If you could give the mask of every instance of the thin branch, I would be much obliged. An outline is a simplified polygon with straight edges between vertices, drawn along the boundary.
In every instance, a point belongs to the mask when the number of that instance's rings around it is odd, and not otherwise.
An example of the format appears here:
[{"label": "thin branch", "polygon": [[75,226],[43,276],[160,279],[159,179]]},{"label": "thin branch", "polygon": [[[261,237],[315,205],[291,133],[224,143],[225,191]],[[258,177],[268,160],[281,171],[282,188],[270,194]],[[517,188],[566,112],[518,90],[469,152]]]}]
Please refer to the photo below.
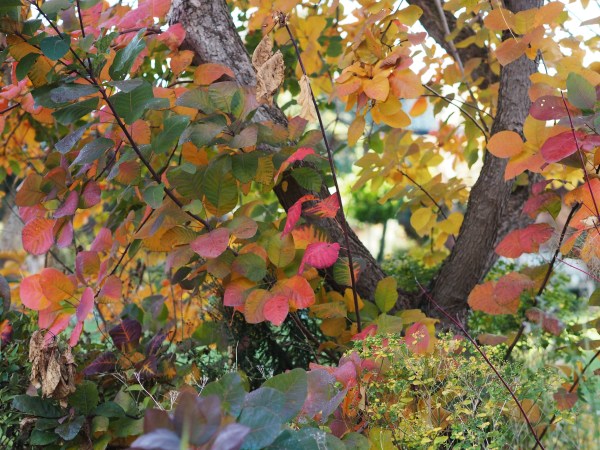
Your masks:
[{"label": "thin branch", "polygon": [[[348,226],[345,215],[342,198],[337,178],[335,165],[333,157],[333,153],[329,144],[322,118],[319,110],[317,102],[309,82],[308,85],[310,91],[312,102],[314,106],[328,156],[329,163],[338,201],[340,206],[341,219],[341,225],[344,237],[350,270],[351,284],[353,295],[353,299],[355,308],[357,328],[358,332],[362,332],[362,327],[359,309],[353,260],[350,245]],[[278,17],[279,25],[285,28],[294,47],[298,61],[304,76],[308,77],[306,70],[301,57],[300,49],[286,20],[285,14],[279,12]]]},{"label": "thin branch", "polygon": [[542,450],[546,450],[540,441],[534,428],[526,413],[511,387],[507,383],[483,350],[471,336],[460,322],[453,317],[442,308],[425,289],[418,280],[415,281],[421,290],[422,294],[445,316],[460,330],[476,349],[509,393],[520,411],[529,429],[537,444]]}]

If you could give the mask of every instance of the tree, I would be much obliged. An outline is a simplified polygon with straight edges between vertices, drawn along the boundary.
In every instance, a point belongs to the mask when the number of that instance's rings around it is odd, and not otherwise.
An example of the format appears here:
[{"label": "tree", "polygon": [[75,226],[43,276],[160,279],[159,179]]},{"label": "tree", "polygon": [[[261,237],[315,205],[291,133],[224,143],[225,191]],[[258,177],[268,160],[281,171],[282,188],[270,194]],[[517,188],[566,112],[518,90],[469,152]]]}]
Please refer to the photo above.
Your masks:
[{"label": "tree", "polygon": [[[374,334],[399,333],[413,356],[449,350],[435,338],[436,327],[466,334],[474,353],[482,350],[466,331],[470,310],[514,317],[519,326],[499,339],[507,343],[506,361],[532,320],[552,335],[560,335],[565,326],[540,303],[557,263],[567,256],[577,257],[593,271],[597,264],[598,128],[599,70],[582,64],[586,51],[598,50],[596,38],[562,37],[569,17],[563,3],[538,0],[472,1],[359,1],[350,14],[339,0],[324,2],[236,0],[146,0],[134,6],[91,0],[7,0],[0,7],[3,74],[0,125],[4,141],[0,178],[8,180],[6,202],[13,202],[23,223],[22,242],[26,254],[46,256],[45,268],[22,277],[17,262],[6,270],[24,310],[36,312],[39,331],[30,342],[31,378],[45,396],[60,400],[83,395],[74,384],[74,359],[70,349],[99,332],[106,344],[85,352],[84,376],[129,369],[145,393],[144,381],[171,374],[182,364],[197,384],[194,352],[201,346],[208,372],[243,357],[253,388],[269,377],[258,370],[261,359],[279,372],[323,358],[332,363],[355,341]],[[422,263],[441,267],[430,283],[417,279],[409,289],[384,271],[348,225],[335,164],[338,152],[351,152],[362,138],[365,152],[354,162],[359,172],[351,189],[389,187],[378,202],[401,200],[416,233],[425,240]],[[339,364],[352,364],[354,376],[345,377],[332,368],[309,376],[296,371],[291,384],[306,393],[295,400],[301,406],[308,390],[332,384],[331,377],[343,377],[346,402],[328,405],[346,419],[358,417],[361,371],[369,372],[369,360],[353,355]],[[188,399],[182,408],[212,411],[214,428],[225,434],[222,412],[240,419],[240,443],[259,421],[232,409],[223,396],[224,404]],[[534,268],[520,268],[489,280],[490,271],[500,256],[514,259],[528,252],[546,258],[543,245],[550,249],[549,261]],[[428,137],[412,133],[407,126],[428,107],[454,116]],[[536,444],[540,439],[519,399],[482,351],[514,401]],[[448,176],[442,162],[459,172],[482,165],[472,188],[459,175]],[[236,389],[244,399],[241,379],[229,379],[208,392]],[[179,431],[178,418],[161,417],[159,423]],[[559,394],[564,407],[577,386],[576,382]],[[208,433],[200,444],[216,445],[221,435]],[[165,342],[181,351],[166,357],[160,350]],[[77,429],[76,435],[93,411],[82,410]],[[299,357],[287,349],[299,341],[305,342]],[[94,333],[89,330],[90,316],[98,320]],[[401,101],[415,99],[408,112]],[[61,336],[68,335],[68,347],[61,347]],[[16,400],[21,412],[28,399]],[[416,31],[417,20],[427,33]]]}]

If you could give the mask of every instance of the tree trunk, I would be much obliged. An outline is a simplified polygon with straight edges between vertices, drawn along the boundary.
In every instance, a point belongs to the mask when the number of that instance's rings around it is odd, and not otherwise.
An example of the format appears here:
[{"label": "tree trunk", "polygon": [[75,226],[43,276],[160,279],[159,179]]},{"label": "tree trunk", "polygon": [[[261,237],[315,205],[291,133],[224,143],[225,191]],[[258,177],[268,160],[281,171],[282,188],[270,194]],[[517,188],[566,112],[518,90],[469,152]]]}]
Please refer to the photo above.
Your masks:
[{"label": "tree trunk", "polygon": [[[514,180],[504,181],[504,174],[508,159],[498,158],[486,151],[482,170],[477,181],[471,190],[466,214],[456,243],[441,269],[433,284],[432,295],[446,312],[464,321],[468,306],[465,301],[471,291],[485,276],[498,257],[494,250],[497,244],[512,227],[506,225],[507,217],[513,220],[518,216],[527,197],[526,189],[518,188],[513,191]],[[522,135],[524,122],[531,104],[529,98],[530,76],[537,71],[538,62],[529,60],[525,55],[501,69],[497,111],[491,130],[492,135],[504,130],[512,130]],[[541,6],[543,0],[515,0],[506,2],[507,8],[514,12],[525,10]],[[442,322],[447,322],[444,315],[430,306],[428,314],[442,318]],[[513,39],[511,35],[507,34],[506,39]]]}]

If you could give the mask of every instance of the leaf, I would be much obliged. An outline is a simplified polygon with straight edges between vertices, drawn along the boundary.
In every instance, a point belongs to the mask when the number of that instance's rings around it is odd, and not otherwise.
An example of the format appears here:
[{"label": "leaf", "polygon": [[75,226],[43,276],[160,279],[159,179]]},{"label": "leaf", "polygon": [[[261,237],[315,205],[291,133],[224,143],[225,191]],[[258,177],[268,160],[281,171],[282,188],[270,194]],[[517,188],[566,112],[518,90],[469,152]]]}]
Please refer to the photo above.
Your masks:
[{"label": "leaf", "polygon": [[[81,97],[97,93],[98,89],[94,86],[74,83],[68,83],[70,84],[63,85],[50,91],[50,99],[54,102],[58,104],[77,100]],[[84,130],[88,127],[86,126],[82,129]]]},{"label": "leaf", "polygon": [[242,183],[247,183],[251,181],[255,178],[258,169],[259,157],[257,152],[252,152],[248,153],[241,153],[232,156],[232,172],[236,179]]},{"label": "leaf", "polygon": [[267,33],[256,48],[252,58],[252,63],[257,72],[256,99],[260,102],[264,102],[268,104],[272,104],[273,96],[276,93],[284,78],[285,67],[282,53],[279,51],[272,55],[272,50],[273,42]]},{"label": "leaf", "polygon": [[505,314],[516,314],[520,304],[520,296],[525,290],[529,290],[534,288],[535,283],[528,277],[519,273],[512,272],[495,281],[489,281],[475,287],[468,297],[468,303],[472,309],[482,311],[488,314],[494,315]]},{"label": "leaf", "polygon": [[67,216],[72,216],[76,212],[79,201],[79,197],[78,192],[74,190],[69,192],[68,196],[60,207],[56,209],[53,215],[54,218],[59,218]]},{"label": "leaf", "polygon": [[22,232],[22,238],[23,248],[29,253],[33,255],[40,255],[45,253],[50,250],[54,242],[53,228],[55,223],[55,220],[38,217],[33,219],[24,226]]},{"label": "leaf", "polygon": [[[363,82],[363,89],[365,94],[370,98],[382,102],[386,100],[389,94],[390,88],[390,83],[387,77],[383,76],[376,76],[372,79],[368,79]],[[386,72],[381,72],[384,74]]]},{"label": "leaf", "polygon": [[225,75],[235,80],[235,76],[231,69],[227,67],[220,64],[212,63],[206,63],[198,66],[194,73],[194,84],[201,85],[209,85],[216,81]]},{"label": "leaf", "polygon": [[145,110],[148,106],[150,101],[154,98],[152,88],[150,84],[145,81],[142,85],[128,92],[119,92],[111,96],[109,99],[119,116],[124,120],[126,124],[130,125],[143,116]]},{"label": "leaf", "polygon": [[285,407],[280,416],[281,422],[286,422],[295,418],[301,410],[306,398],[308,390],[308,380],[306,370],[297,368],[285,373],[277,375],[266,381],[263,385],[265,387],[270,387],[278,390],[284,394],[286,398]]},{"label": "leaf", "polygon": [[236,417],[240,414],[246,393],[243,384],[242,379],[237,372],[230,372],[223,375],[219,380],[207,384],[200,394],[204,397],[212,395],[219,397],[223,409],[228,412],[231,416]]},{"label": "leaf", "polygon": [[218,216],[224,215],[234,209],[238,202],[238,194],[237,183],[234,177],[230,171],[231,166],[226,163],[227,159],[222,159],[213,164],[208,167],[204,175],[202,185],[205,196],[208,202],[205,206],[214,214]]},{"label": "leaf", "polygon": [[389,311],[394,307],[398,298],[397,285],[396,279],[390,276],[383,279],[378,282],[375,293],[375,302],[381,312],[387,313]]},{"label": "leaf", "polygon": [[91,98],[86,100],[70,105],[53,112],[52,114],[56,120],[58,122],[63,125],[68,125],[72,123],[95,110],[97,108],[99,100],[98,98]]},{"label": "leaf", "polygon": [[68,400],[68,404],[74,408],[80,414],[87,416],[91,415],[99,404],[99,394],[95,383],[91,381],[85,380],[78,384],[74,393],[69,396]]},{"label": "leaf", "polygon": [[307,246],[298,271],[299,275],[303,273],[305,264],[308,264],[318,269],[323,269],[332,266],[338,258],[340,247],[339,243],[316,242],[318,243],[312,243]]},{"label": "leaf", "polygon": [[199,255],[204,258],[215,258],[221,255],[227,248],[229,244],[230,232],[227,228],[221,227],[200,236],[190,243],[190,248]]},{"label": "leaf", "polygon": [[45,297],[52,303],[58,303],[73,297],[75,290],[75,286],[69,277],[55,268],[44,268],[40,273],[40,278],[39,278],[41,289]]},{"label": "leaf", "polygon": [[508,131],[504,130],[494,134],[490,139],[487,145],[487,149],[495,156],[502,158],[508,158],[522,153],[523,141],[520,135],[513,131]]},{"label": "leaf", "polygon": [[60,425],[55,428],[55,433],[59,435],[63,440],[68,441],[73,440],[78,434],[82,427],[85,420],[85,416],[77,416],[71,420],[64,422]]},{"label": "leaf", "polygon": [[102,157],[108,149],[112,148],[115,145],[113,140],[104,137],[100,137],[90,142],[83,146],[78,155],[73,162],[72,165],[82,165],[92,163]]},{"label": "leaf", "polygon": [[300,88],[300,93],[298,97],[298,103],[301,107],[301,112],[300,110],[299,116],[309,122],[313,122],[317,120],[317,116],[313,101],[312,92],[309,79],[306,75],[302,75],[301,79],[299,80]]},{"label": "leaf", "polygon": [[319,217],[326,218],[335,218],[337,214],[340,207],[339,198],[338,194],[334,193],[329,196],[325,199],[319,200],[315,206],[311,208],[306,210],[306,213],[315,215]]},{"label": "leaf", "polygon": [[561,411],[572,409],[578,400],[578,396],[576,392],[570,392],[565,389],[566,388],[560,387],[557,392],[553,394],[553,397],[556,402],[556,407]]},{"label": "leaf", "polygon": [[19,295],[22,303],[28,308],[35,310],[42,310],[50,306],[51,304],[47,298],[43,294],[40,282],[40,274],[36,274],[24,278],[21,283],[19,289]]},{"label": "leaf", "polygon": [[135,439],[131,445],[131,449],[154,450],[179,450],[184,446],[178,434],[173,431],[163,428],[158,428],[144,434]]},{"label": "leaf", "polygon": [[528,320],[532,322],[540,324],[543,330],[556,336],[558,336],[564,331],[565,327],[563,322],[553,315],[545,312],[538,308],[533,307],[527,310],[525,314]]},{"label": "leaf", "polygon": [[513,13],[509,10],[499,7],[501,8],[495,8],[485,17],[484,22],[485,27],[493,31],[502,31],[506,29],[513,29],[515,26],[515,17]]},{"label": "leaf", "polygon": [[241,275],[253,281],[258,282],[262,280],[267,274],[266,262],[262,257],[255,253],[245,253],[236,257],[231,266],[231,269]]},{"label": "leaf", "polygon": [[524,54],[528,47],[528,43],[525,39],[509,38],[501,43],[496,49],[495,54],[498,61],[503,67],[514,61],[520,57]]},{"label": "leaf", "polygon": [[123,319],[120,324],[109,330],[109,334],[111,337],[115,346],[124,351],[137,345],[141,336],[142,327],[138,321],[133,319]]},{"label": "leaf", "polygon": [[285,296],[281,295],[273,295],[267,299],[263,306],[263,314],[266,320],[270,321],[273,325],[280,326],[282,325],[289,311],[289,304],[288,300]]},{"label": "leaf", "polygon": [[90,376],[103,373],[110,373],[116,371],[117,360],[113,352],[106,352],[100,355],[85,368],[82,373],[86,376]]},{"label": "leaf", "polygon": [[296,250],[292,236],[288,234],[284,236],[277,234],[270,238],[266,247],[268,258],[276,267],[282,268],[288,266],[295,258]]},{"label": "leaf", "polygon": [[212,448],[223,450],[238,450],[242,445],[251,430],[249,427],[238,423],[230,423],[220,429],[212,445]]},{"label": "leaf", "polygon": [[161,182],[161,184],[154,184],[147,187],[143,192],[143,197],[147,204],[153,209],[158,209],[162,204],[165,195],[164,186]]},{"label": "leaf", "polygon": [[579,142],[586,136],[582,131],[574,131],[568,130],[554,136],[549,137],[544,143],[541,148],[540,151],[543,158],[546,162],[551,163],[560,161],[576,152],[578,148],[578,144],[575,139],[576,137]]},{"label": "leaf", "polygon": [[171,115],[164,122],[163,131],[152,139],[152,146],[153,150],[158,153],[165,153],[172,149],[178,142],[182,134],[187,127],[191,119],[187,116]]},{"label": "leaf", "polygon": [[580,75],[572,72],[568,76],[566,81],[568,101],[579,109],[589,110],[593,109],[596,101],[596,90],[593,85],[588,82],[587,79]]},{"label": "leaf", "polygon": [[430,336],[429,331],[426,325],[420,322],[416,322],[406,330],[405,337],[405,341],[407,346],[413,353],[418,354],[424,354],[428,352],[430,345]]},{"label": "leaf", "polygon": [[129,73],[137,56],[142,52],[146,45],[143,39],[146,30],[142,28],[127,45],[126,47],[118,51],[109,69],[109,73],[112,79],[117,80],[123,80]]},{"label": "leaf", "polygon": [[40,48],[44,54],[44,55],[53,60],[57,60],[61,58],[66,55],[69,51],[70,45],[70,36],[66,34],[62,34],[59,36],[52,36],[44,38],[40,42]]},{"label": "leaf", "polygon": [[273,442],[280,433],[282,424],[281,417],[275,414],[266,408],[262,407],[255,407],[251,408],[245,408],[242,412],[239,418],[239,424],[246,426],[251,430],[247,435],[241,448],[249,450],[252,449],[264,448]]},{"label": "leaf", "polygon": [[192,62],[194,57],[194,52],[190,50],[182,50],[173,55],[172,54],[169,64],[171,69],[177,78],[183,71],[187,69]]},{"label": "leaf", "polygon": [[534,253],[538,251],[541,244],[549,240],[552,236],[554,232],[554,228],[550,225],[545,223],[539,223],[527,226],[526,228],[515,230],[507,234],[503,240],[498,245],[495,250],[498,255],[510,258],[516,258],[520,256],[524,253]]},{"label": "leaf", "polygon": [[544,121],[551,120],[557,120],[567,116],[569,112],[572,115],[579,115],[579,111],[567,102],[567,108],[565,108],[565,103],[561,97],[550,95],[545,95],[536,99],[531,106],[530,111],[530,115],[535,119]]},{"label": "leaf", "polygon": [[24,180],[16,194],[15,203],[19,206],[36,206],[48,195],[42,189],[43,178],[36,173],[30,173]]},{"label": "leaf", "polygon": [[60,408],[55,405],[50,399],[42,399],[41,397],[25,395],[16,395],[12,401],[12,407],[17,410],[28,415],[46,418],[50,418],[54,419],[62,417],[63,413]]}]

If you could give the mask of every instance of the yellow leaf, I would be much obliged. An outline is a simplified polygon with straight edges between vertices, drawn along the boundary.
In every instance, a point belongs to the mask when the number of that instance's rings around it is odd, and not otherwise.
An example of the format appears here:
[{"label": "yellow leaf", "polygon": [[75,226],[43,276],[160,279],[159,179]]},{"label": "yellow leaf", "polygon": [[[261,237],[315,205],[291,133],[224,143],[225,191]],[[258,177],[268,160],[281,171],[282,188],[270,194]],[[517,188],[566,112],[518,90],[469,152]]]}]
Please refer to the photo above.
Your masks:
[{"label": "yellow leaf", "polygon": [[435,220],[436,216],[435,215],[430,208],[420,208],[413,213],[410,218],[410,222],[412,227],[421,235],[428,230],[430,223]]},{"label": "yellow leaf", "polygon": [[506,9],[502,8],[496,8],[488,14],[484,20],[484,25],[489,29],[495,31],[501,31],[507,29],[513,29],[515,26],[515,18],[514,14],[510,11]]},{"label": "yellow leaf", "polygon": [[519,134],[513,131],[506,131],[501,131],[493,135],[488,142],[487,149],[494,155],[500,158],[506,158],[514,156],[522,152],[523,142]]},{"label": "yellow leaf", "polygon": [[[355,312],[354,299],[354,297],[352,289],[348,288],[347,288],[344,295],[344,299],[348,312]],[[364,304],[362,300],[358,295],[357,293],[358,307],[361,311],[364,306]]]},{"label": "yellow leaf", "polygon": [[390,86],[394,95],[399,98],[419,98],[423,93],[423,87],[421,83],[420,77],[409,69],[405,69],[401,70],[395,70],[389,78]]},{"label": "yellow leaf", "polygon": [[412,117],[416,117],[422,115],[427,109],[428,104],[427,99],[426,97],[420,97],[413,105],[410,110],[409,113]]},{"label": "yellow leaf", "polygon": [[377,76],[372,79],[368,79],[363,82],[363,88],[364,92],[369,98],[380,101],[384,101],[387,99],[390,89],[390,84],[387,77],[383,76]]},{"label": "yellow leaf", "polygon": [[299,81],[301,91],[298,97],[298,103],[301,107],[301,111],[299,116],[308,121],[316,121],[317,119],[316,111],[314,105],[311,90],[309,78],[304,74]]},{"label": "yellow leaf", "polygon": [[349,127],[348,130],[348,146],[354,146],[358,140],[364,132],[366,122],[364,116],[357,116]]}]

